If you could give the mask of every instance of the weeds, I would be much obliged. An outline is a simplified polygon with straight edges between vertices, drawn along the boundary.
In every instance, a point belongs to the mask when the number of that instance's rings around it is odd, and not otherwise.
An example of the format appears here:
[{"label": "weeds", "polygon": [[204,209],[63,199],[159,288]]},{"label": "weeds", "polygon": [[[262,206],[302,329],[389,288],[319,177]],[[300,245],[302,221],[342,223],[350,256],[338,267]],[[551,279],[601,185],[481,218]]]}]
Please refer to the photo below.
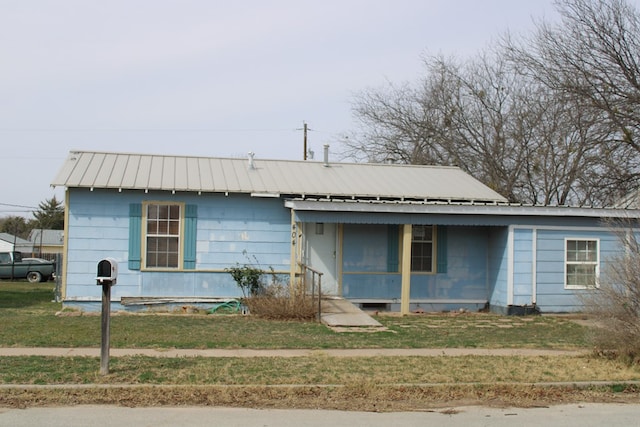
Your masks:
[{"label": "weeds", "polygon": [[316,305],[312,297],[306,294],[303,286],[299,283],[293,286],[285,285],[281,283],[275,282],[264,289],[262,294],[249,297],[244,301],[252,315],[266,319],[279,320],[311,320],[315,318],[317,314]]},{"label": "weeds", "polygon": [[598,287],[585,292],[581,297],[587,313],[596,321],[596,327],[591,329],[591,338],[596,352],[620,359],[630,364],[640,362],[640,244],[632,231],[618,231],[618,237],[624,248],[624,252],[612,259]]}]

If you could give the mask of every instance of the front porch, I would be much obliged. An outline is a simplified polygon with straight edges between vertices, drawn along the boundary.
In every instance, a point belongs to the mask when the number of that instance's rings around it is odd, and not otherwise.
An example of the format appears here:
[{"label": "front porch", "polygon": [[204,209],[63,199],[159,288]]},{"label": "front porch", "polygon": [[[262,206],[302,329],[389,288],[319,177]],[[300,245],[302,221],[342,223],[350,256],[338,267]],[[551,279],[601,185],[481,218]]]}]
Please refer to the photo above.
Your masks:
[{"label": "front porch", "polygon": [[504,253],[506,246],[507,227],[415,224],[378,224],[299,222],[295,225],[300,232],[296,250],[299,261],[323,272],[323,294],[343,297],[364,310],[397,311],[403,314],[424,311],[447,311],[463,309],[474,311],[487,309],[497,285],[503,279]]}]

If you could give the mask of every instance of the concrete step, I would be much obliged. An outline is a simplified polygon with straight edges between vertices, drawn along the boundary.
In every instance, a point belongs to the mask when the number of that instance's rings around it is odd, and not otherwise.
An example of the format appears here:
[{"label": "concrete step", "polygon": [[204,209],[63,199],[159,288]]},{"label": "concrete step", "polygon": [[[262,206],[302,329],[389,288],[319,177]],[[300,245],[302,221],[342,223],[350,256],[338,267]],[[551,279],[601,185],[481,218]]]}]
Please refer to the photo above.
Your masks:
[{"label": "concrete step", "polygon": [[321,319],[322,323],[332,327],[383,327],[380,323],[364,312],[349,301],[343,298],[335,297],[323,298],[321,308],[322,308]]}]

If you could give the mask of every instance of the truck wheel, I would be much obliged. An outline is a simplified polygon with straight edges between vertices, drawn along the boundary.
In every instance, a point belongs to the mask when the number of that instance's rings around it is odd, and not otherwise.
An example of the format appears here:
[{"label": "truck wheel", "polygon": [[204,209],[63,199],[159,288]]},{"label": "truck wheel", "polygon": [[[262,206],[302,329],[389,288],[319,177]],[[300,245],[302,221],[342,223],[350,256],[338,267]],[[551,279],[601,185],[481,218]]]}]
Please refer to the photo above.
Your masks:
[{"label": "truck wheel", "polygon": [[32,271],[34,272],[28,272],[27,277],[28,282],[31,283],[37,283],[41,281],[42,279],[42,275],[38,272]]}]

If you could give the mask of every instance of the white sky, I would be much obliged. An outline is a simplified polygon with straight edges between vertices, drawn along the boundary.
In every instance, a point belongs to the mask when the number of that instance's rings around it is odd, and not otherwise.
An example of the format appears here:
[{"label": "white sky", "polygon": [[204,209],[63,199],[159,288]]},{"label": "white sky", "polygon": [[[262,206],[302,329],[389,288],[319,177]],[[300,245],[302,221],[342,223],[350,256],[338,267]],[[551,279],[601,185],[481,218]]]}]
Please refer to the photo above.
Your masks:
[{"label": "white sky", "polygon": [[20,214],[31,217],[25,208],[8,205],[33,207],[55,195],[63,200],[63,189],[52,190],[49,185],[70,150],[86,150],[238,157],[254,150],[257,158],[302,159],[302,121],[309,125],[309,146],[320,158],[325,142],[336,149],[342,134],[357,128],[350,110],[354,93],[390,82],[416,81],[423,70],[421,56],[428,53],[463,56],[473,55],[504,31],[527,32],[533,28],[533,18],[556,18],[552,0],[61,0],[0,0],[0,136],[2,155],[0,170],[0,216]]}]

